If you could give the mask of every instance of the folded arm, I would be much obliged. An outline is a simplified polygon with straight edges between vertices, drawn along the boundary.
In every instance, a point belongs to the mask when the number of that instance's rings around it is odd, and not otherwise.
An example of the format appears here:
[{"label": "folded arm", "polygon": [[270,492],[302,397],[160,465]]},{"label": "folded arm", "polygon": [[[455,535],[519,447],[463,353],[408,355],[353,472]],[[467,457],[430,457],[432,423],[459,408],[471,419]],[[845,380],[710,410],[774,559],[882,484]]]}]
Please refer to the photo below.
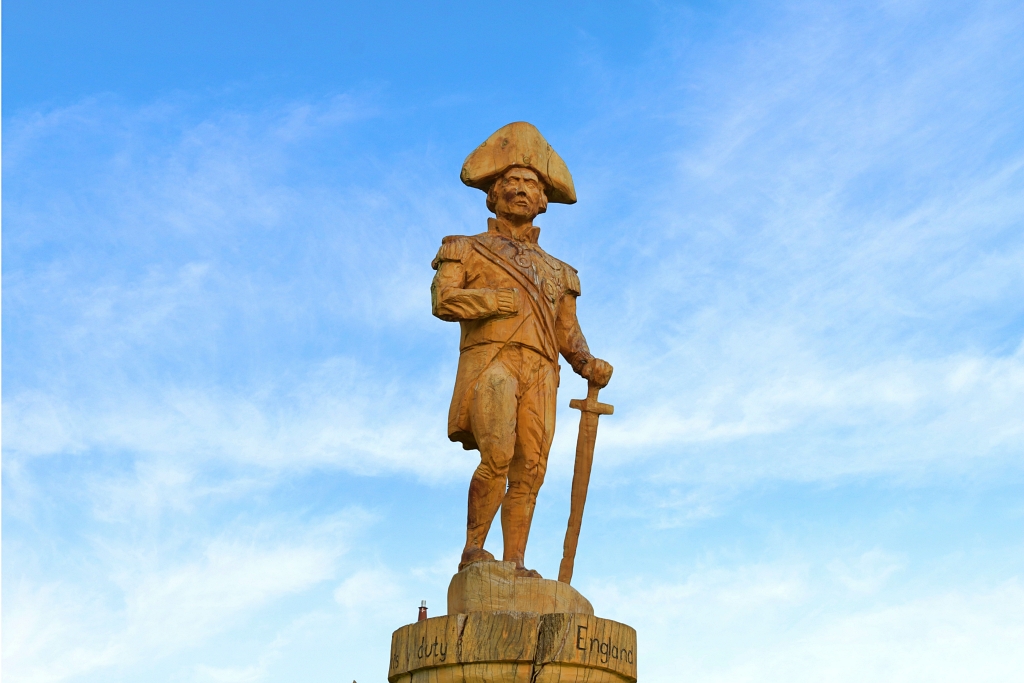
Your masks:
[{"label": "folded arm", "polygon": [[487,289],[465,289],[465,269],[460,261],[443,261],[438,264],[436,273],[431,285],[432,313],[438,318],[448,321],[471,320],[501,315],[510,315],[518,311],[517,290],[509,288]]}]

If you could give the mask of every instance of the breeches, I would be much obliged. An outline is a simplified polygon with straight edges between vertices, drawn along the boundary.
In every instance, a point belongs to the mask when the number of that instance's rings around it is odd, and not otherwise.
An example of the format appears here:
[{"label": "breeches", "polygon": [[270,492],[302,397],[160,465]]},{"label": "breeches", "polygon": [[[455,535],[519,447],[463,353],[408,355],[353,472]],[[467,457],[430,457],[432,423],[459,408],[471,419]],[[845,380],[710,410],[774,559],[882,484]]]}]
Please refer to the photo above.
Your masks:
[{"label": "breeches", "polygon": [[[555,428],[556,397],[558,382],[558,365],[531,349],[510,344],[504,348],[479,376],[474,385],[469,417],[472,432],[480,451],[481,464],[476,473],[488,479],[508,479],[508,497],[505,503],[533,502],[544,478],[548,456]],[[493,347],[483,346],[466,352],[494,353]],[[517,500],[525,497],[532,500]]]}]

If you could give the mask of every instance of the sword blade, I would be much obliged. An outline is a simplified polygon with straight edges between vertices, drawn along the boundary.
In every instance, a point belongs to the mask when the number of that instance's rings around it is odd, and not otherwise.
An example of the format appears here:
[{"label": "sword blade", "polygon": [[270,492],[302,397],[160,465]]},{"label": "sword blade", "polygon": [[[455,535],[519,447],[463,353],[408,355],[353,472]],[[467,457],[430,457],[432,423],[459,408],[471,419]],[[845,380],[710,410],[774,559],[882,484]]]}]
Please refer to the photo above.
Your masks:
[{"label": "sword blade", "polygon": [[581,415],[571,492],[570,516],[563,546],[563,557],[560,564],[558,580],[570,584],[573,572],[575,558],[592,468],[599,415],[598,413],[583,409]]}]

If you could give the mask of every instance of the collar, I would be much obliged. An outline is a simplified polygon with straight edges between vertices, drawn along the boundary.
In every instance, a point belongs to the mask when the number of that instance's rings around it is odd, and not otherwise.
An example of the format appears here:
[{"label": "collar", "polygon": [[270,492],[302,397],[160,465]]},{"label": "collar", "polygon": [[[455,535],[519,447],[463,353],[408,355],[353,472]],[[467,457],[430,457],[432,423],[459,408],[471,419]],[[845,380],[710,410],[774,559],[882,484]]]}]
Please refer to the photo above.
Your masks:
[{"label": "collar", "polygon": [[488,218],[488,232],[495,232],[513,240],[519,242],[528,242],[533,244],[537,244],[540,232],[540,228],[532,225],[528,226],[517,227],[505,220],[500,218]]}]

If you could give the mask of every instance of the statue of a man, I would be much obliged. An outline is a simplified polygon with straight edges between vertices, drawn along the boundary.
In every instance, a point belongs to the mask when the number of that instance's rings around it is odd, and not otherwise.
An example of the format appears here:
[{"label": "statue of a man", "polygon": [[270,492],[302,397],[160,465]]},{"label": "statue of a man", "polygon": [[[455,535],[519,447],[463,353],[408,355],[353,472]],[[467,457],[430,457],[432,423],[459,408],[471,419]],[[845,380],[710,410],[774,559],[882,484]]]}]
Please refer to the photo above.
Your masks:
[{"label": "statue of a man", "polygon": [[540,229],[532,224],[535,217],[546,211],[548,200],[572,205],[576,200],[571,176],[564,163],[533,125],[519,121],[499,129],[467,158],[462,171],[463,183],[487,191],[487,208],[497,216],[488,220],[488,230],[475,236],[446,236],[432,266],[437,271],[431,286],[433,315],[447,321],[458,321],[461,327],[460,356],[448,423],[449,439],[463,443],[464,449],[479,449],[481,461],[470,482],[466,544],[459,568],[494,557],[482,547],[499,506],[504,540],[503,561],[515,562],[517,576],[541,577],[539,573],[524,566],[524,555],[539,488],[543,481],[554,432],[560,353],[576,373],[603,388],[611,378],[613,366],[591,354],[576,317],[576,298],[581,294],[577,270],[546,253],[537,243]]}]

